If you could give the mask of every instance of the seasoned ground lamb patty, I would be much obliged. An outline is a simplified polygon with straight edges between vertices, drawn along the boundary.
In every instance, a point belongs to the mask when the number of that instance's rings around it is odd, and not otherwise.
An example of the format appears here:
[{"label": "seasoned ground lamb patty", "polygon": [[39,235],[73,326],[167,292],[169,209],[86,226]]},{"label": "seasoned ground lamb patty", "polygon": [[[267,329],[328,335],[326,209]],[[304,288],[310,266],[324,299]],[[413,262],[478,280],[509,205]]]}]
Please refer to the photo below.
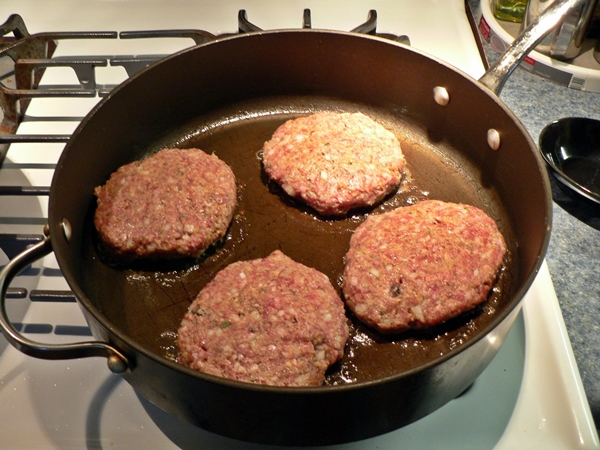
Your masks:
[{"label": "seasoned ground lamb patty", "polygon": [[320,272],[296,262],[277,250],[266,258],[234,263],[219,272],[211,282],[207,284],[190,307],[182,321],[178,333],[179,362],[194,369],[211,374],[236,380],[268,385],[293,386],[322,385],[327,368],[341,357],[349,333],[344,310],[344,304],[326,276]]},{"label": "seasoned ground lamb patty", "polygon": [[105,185],[95,189],[97,204],[94,221],[102,241],[111,254],[132,259],[143,258],[197,257],[207,248],[225,235],[233,215],[237,200],[235,176],[229,166],[213,154],[209,155],[198,149],[164,149],[146,158],[123,166],[113,173]]},{"label": "seasoned ground lamb patty", "polygon": [[299,198],[323,215],[343,215],[353,208],[374,205],[397,187],[401,181],[404,159],[399,142],[395,135],[362,113],[321,112],[285,122],[277,129],[270,140],[265,143],[263,149],[263,161],[265,170],[269,177],[281,186],[289,196]]},{"label": "seasoned ground lamb patty", "polygon": [[357,228],[351,239],[343,280],[343,291],[346,303],[360,320],[383,332],[398,332],[413,328],[429,327],[443,322],[473,308],[485,300],[496,278],[506,251],[506,244],[493,219],[477,208],[467,205],[428,200],[383,214],[371,216]]}]

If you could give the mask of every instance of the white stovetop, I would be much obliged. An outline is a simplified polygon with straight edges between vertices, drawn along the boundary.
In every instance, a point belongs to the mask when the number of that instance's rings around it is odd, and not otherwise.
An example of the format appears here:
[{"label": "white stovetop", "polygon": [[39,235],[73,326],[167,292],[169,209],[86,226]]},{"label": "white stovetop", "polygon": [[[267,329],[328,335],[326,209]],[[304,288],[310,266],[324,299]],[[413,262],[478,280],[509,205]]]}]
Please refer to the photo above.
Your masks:
[{"label": "white stovetop", "polygon": [[[62,0],[58,2],[47,2],[40,0],[3,0],[0,4],[0,20],[17,11],[25,20],[30,33],[45,31],[80,31],[84,30],[123,31],[142,29],[165,29],[174,27],[181,28],[205,29],[214,33],[233,32],[237,31],[237,14],[240,9],[245,9],[251,22],[263,29],[276,28],[299,28],[302,23],[302,13],[305,8],[311,9],[313,28],[349,30],[364,22],[370,9],[378,11],[378,31],[410,35],[413,47],[440,57],[476,77],[483,73],[483,66],[478,58],[472,58],[472,50],[466,50],[459,44],[473,38],[464,13],[464,3],[460,0],[375,0],[369,1],[319,0],[171,0],[167,2],[163,0]],[[160,53],[163,48],[172,51],[169,43],[153,53]],[[127,43],[124,48],[135,49],[136,43]],[[423,21],[419,18],[425,18],[427,26],[423,28]]]},{"label": "white stovetop", "polygon": [[[600,446],[546,264],[524,300],[523,310],[498,356],[465,394],[415,424],[373,439],[331,448],[344,449],[508,449],[592,449]],[[351,29],[365,21],[369,8],[378,10],[378,31],[410,35],[412,46],[447,61],[477,79],[483,70],[461,0],[378,0],[368,1],[198,0],[64,0],[58,3],[38,0],[3,0],[0,4],[0,22],[14,12],[22,15],[31,33],[46,31],[75,31],[92,30],[121,31],[176,28],[206,29],[214,33],[236,31],[238,9],[246,9],[250,21],[262,28],[300,28],[303,8],[311,8],[313,28]],[[137,396],[126,382],[109,372],[102,358],[69,361],[41,361],[21,354],[0,338],[0,448],[22,449],[111,448],[156,448],[257,449],[261,446],[231,441],[180,422]],[[0,184],[50,185],[52,167],[26,165],[32,163],[55,164],[64,145],[58,144],[30,144],[14,144],[0,173]],[[57,100],[35,99],[18,133],[70,133],[98,99]],[[148,49],[148,41],[63,41],[56,55],[83,54],[103,55],[171,53],[192,44],[184,39],[151,40],[156,47]],[[54,304],[11,301],[9,306],[17,322],[86,325],[76,303]],[[47,208],[47,198],[0,198],[0,216],[44,218]],[[69,289],[63,278],[47,271],[41,277],[21,277],[13,284],[40,289]],[[117,83],[126,79],[121,68],[97,69],[98,83]],[[17,225],[0,221],[0,233],[42,233],[41,225]],[[73,81],[73,75],[63,69],[48,71],[43,81],[50,85]],[[32,339],[50,343],[81,340],[75,337],[50,334],[27,334]],[[43,268],[57,269],[53,255],[43,259]],[[0,251],[0,264],[6,263]]]}]

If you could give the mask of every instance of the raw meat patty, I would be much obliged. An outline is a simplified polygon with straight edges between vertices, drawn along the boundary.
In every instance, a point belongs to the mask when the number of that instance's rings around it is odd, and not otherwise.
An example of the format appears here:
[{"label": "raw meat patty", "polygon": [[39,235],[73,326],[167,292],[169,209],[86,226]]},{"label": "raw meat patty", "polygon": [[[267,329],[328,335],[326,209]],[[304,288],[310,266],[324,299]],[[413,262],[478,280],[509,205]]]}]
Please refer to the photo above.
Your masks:
[{"label": "raw meat patty", "polygon": [[323,215],[343,215],[353,208],[373,205],[395,189],[401,181],[404,159],[398,140],[395,135],[362,113],[346,113],[322,112],[288,121],[280,126],[263,148],[263,161],[266,173],[291,196],[299,198]]},{"label": "raw meat patty", "polygon": [[346,303],[360,320],[383,332],[398,332],[413,328],[429,327],[443,322],[473,308],[485,300],[495,280],[506,251],[506,244],[493,219],[477,208],[468,205],[429,200],[383,214],[371,216],[357,228],[351,239],[343,281],[343,291]]},{"label": "raw meat patty", "polygon": [[236,380],[270,385],[291,386],[322,385],[327,368],[342,356],[348,333],[344,304],[326,276],[318,271],[296,262],[277,250],[266,258],[234,263],[222,270],[200,293],[182,320],[178,337],[179,362],[200,371]]},{"label": "raw meat patty", "polygon": [[235,176],[229,166],[214,155],[209,155],[198,149],[164,149],[146,158],[123,166],[113,173],[105,185],[96,188],[97,206],[94,221],[100,236],[107,249],[117,256],[130,258],[198,257],[205,249],[225,235],[233,215],[237,200]]}]

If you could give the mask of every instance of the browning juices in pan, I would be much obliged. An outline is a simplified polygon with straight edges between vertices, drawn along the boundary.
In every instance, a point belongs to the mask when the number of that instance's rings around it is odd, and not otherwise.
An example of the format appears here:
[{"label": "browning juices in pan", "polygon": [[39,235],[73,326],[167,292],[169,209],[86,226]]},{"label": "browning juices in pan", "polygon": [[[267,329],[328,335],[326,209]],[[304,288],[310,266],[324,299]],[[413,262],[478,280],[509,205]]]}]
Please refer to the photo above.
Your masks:
[{"label": "browning juices in pan", "polygon": [[[217,272],[233,262],[265,257],[278,248],[294,260],[325,273],[341,294],[341,279],[351,234],[369,214],[378,214],[428,198],[470,204],[481,208],[496,221],[508,245],[508,252],[498,280],[487,301],[473,310],[446,323],[428,330],[410,331],[394,335],[383,335],[363,325],[348,311],[350,334],[343,359],[330,368],[325,384],[337,384],[371,380],[407,371],[432,361],[466,341],[489,323],[497,311],[502,309],[513,294],[513,274],[517,273],[515,240],[506,214],[495,191],[482,187],[480,174],[474,165],[444,143],[431,143],[423,131],[398,116],[362,105],[318,97],[277,98],[252,101],[219,110],[185,125],[138,154],[138,158],[166,147],[199,148],[208,153],[214,153],[233,169],[238,182],[238,206],[227,236],[198,260],[190,261],[145,263],[126,267],[110,264],[100,252],[93,223],[94,204],[88,214],[83,257],[85,266],[83,288],[105,316],[117,327],[146,348],[171,360],[176,360],[177,329],[190,303]],[[265,175],[261,161],[261,148],[280,124],[289,119],[323,110],[363,112],[397,135],[406,159],[404,178],[400,189],[372,208],[356,210],[341,218],[322,217],[299,201],[293,200]]]}]

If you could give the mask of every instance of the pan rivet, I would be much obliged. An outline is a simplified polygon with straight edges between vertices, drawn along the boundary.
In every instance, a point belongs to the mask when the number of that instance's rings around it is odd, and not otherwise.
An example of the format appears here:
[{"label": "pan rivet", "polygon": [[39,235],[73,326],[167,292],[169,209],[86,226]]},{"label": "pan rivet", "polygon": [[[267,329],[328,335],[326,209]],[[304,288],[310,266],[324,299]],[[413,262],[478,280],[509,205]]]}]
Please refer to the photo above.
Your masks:
[{"label": "pan rivet", "polygon": [[494,150],[498,150],[500,146],[501,142],[500,135],[498,131],[494,129],[489,129],[487,133],[487,141],[490,148]]},{"label": "pan rivet", "polygon": [[61,227],[63,231],[63,233],[67,241],[71,241],[70,240],[72,236],[72,228],[68,220],[64,218],[61,222]]},{"label": "pan rivet", "polygon": [[448,92],[445,87],[438,86],[433,89],[434,95],[434,99],[439,105],[444,106],[448,104],[450,100],[450,97]]},{"label": "pan rivet", "polygon": [[128,368],[128,363],[116,355],[110,355],[107,360],[107,363],[110,371],[116,374],[118,374],[126,372]]}]

